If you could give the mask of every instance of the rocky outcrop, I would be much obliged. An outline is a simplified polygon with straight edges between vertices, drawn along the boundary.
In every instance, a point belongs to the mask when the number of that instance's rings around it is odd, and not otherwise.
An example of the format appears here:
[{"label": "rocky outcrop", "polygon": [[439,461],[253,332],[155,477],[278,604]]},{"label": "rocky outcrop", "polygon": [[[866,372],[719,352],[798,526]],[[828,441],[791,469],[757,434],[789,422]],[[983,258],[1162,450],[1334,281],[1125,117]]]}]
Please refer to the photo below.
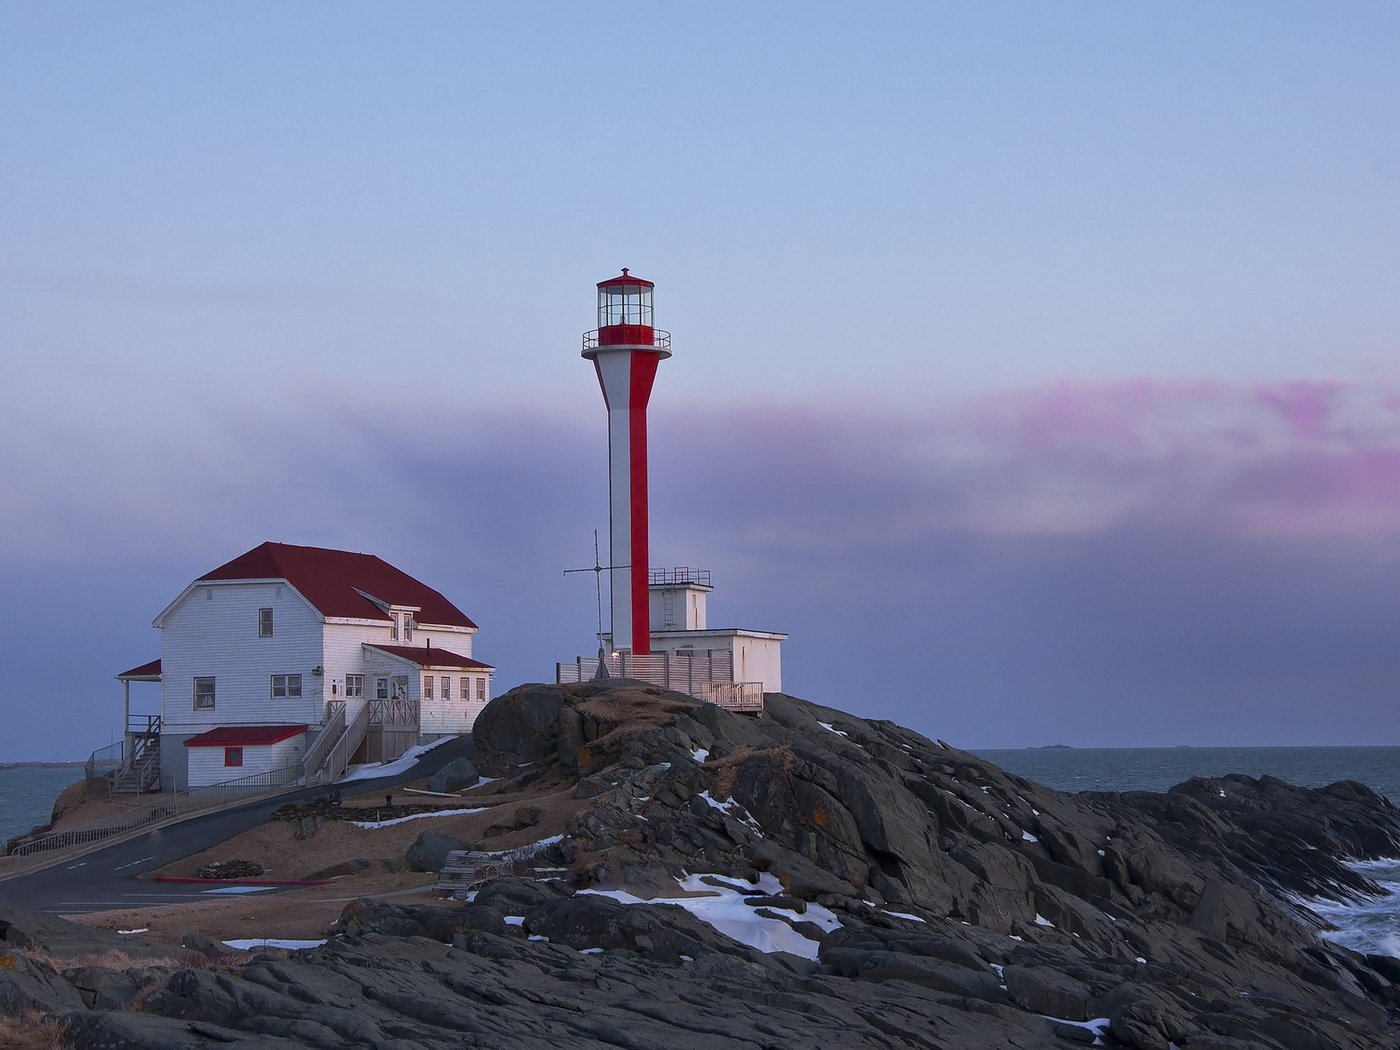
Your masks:
[{"label": "rocky outcrop", "polygon": [[[1400,811],[1360,784],[1313,791],[1243,776],[1190,782],[1164,794],[1061,794],[1008,774],[974,756],[889,723],[866,721],[790,697],[769,695],[763,719],[747,718],[632,682],[522,687],[495,700],[477,720],[477,765],[513,789],[530,785],[578,801],[563,840],[547,846],[548,864],[568,866],[564,880],[493,879],[468,902],[428,905],[356,900],[325,947],[294,954],[259,953],[231,968],[209,960],[150,975],[49,970],[36,954],[2,1003],[22,1001],[66,1018],[77,1046],[184,1046],[212,1040],[236,1046],[783,1047],[800,1045],[1047,1048],[1091,1045],[1192,1050],[1400,1047],[1400,960],[1364,957],[1319,939],[1320,921],[1293,900],[1377,893],[1343,858],[1400,855]],[[536,806],[503,807],[500,828],[520,832],[540,818]],[[8,927],[37,943],[60,929],[24,933],[23,922]]]},{"label": "rocky outcrop", "polygon": [[466,757],[458,757],[449,762],[430,777],[427,783],[428,790],[440,793],[454,792],[476,785],[480,778],[475,765]]}]

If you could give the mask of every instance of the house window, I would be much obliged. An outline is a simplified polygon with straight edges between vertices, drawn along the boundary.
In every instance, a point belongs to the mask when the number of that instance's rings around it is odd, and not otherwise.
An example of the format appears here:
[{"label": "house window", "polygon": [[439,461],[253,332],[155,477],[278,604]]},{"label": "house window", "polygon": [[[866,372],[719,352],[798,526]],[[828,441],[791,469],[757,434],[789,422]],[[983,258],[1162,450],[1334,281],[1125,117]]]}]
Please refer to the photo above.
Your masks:
[{"label": "house window", "polygon": [[258,611],[258,637],[263,638],[268,638],[273,636],[273,608],[260,608]]},{"label": "house window", "polygon": [[198,710],[211,710],[215,708],[215,677],[196,677],[193,681],[193,709]]},{"label": "house window", "polygon": [[462,677],[459,681],[459,695],[462,700],[470,700],[471,693],[470,688],[470,678]]},{"label": "house window", "polygon": [[301,674],[290,674],[288,675],[271,675],[271,697],[276,698],[298,698],[302,696]]},{"label": "house window", "polygon": [[345,682],[345,696],[348,698],[362,698],[364,694],[364,675],[347,675]]},{"label": "house window", "polygon": [[389,679],[384,677],[376,678],[376,699],[381,700],[389,700]]},{"label": "house window", "polygon": [[441,699],[446,701],[451,699],[450,677],[444,676],[440,678],[440,685]]},{"label": "house window", "polygon": [[486,678],[478,678],[476,682],[477,688],[477,702],[483,702],[486,700]]},{"label": "house window", "polygon": [[425,675],[423,679],[423,699],[433,699],[433,676],[429,675]]},{"label": "house window", "polygon": [[224,750],[224,767],[239,767],[243,766],[244,749],[241,747],[226,747]]}]

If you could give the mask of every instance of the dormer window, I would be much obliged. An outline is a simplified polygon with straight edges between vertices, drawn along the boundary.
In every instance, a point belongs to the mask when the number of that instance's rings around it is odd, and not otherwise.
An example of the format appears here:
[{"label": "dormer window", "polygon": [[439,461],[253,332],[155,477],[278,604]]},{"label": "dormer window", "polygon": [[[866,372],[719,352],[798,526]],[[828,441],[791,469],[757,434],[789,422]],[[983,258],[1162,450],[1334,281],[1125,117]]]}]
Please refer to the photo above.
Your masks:
[{"label": "dormer window", "polygon": [[396,613],[391,616],[390,632],[391,640],[399,640],[399,626],[400,616]]},{"label": "dormer window", "polygon": [[412,641],[413,633],[416,623],[412,616],[406,616],[404,623],[404,633],[405,641]]}]

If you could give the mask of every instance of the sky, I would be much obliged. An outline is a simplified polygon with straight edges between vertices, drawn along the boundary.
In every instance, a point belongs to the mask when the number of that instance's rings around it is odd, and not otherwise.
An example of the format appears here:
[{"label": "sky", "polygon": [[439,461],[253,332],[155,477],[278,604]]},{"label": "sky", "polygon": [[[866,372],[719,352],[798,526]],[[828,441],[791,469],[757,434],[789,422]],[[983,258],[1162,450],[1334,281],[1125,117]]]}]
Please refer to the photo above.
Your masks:
[{"label": "sky", "polygon": [[[594,651],[593,581],[562,570],[592,564],[592,530],[607,528],[604,406],[579,338],[594,325],[594,284],[626,268],[656,282],[656,323],[674,334],[651,401],[652,563],[711,569],[710,624],[785,631],[786,691],[967,747],[1400,744],[1400,66],[1400,8],[1391,3],[719,3],[622,8],[573,3],[0,3],[0,344],[6,407],[0,454],[0,594],[14,617],[0,647],[8,677],[0,761],[80,758],[121,736],[121,671],[159,655],[153,619],[192,579],[267,539],[373,552],[441,590],[481,625],[475,655],[497,666],[496,688],[553,678],[554,663]],[[156,710],[155,688],[133,688],[136,710]]]}]

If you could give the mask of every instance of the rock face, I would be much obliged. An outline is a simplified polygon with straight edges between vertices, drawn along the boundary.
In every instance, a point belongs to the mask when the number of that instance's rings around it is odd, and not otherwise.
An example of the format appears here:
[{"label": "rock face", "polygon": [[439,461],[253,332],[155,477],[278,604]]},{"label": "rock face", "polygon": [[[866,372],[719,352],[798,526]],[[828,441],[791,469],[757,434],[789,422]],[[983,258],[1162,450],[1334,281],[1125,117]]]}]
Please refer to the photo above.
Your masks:
[{"label": "rock face", "polygon": [[480,779],[475,765],[466,757],[459,757],[446,764],[429,779],[427,784],[428,790],[443,793],[453,792],[475,785]]},{"label": "rock face", "polygon": [[[482,886],[471,903],[352,902],[326,946],[287,957],[265,952],[232,968],[208,963],[176,969],[134,991],[147,976],[46,970],[0,971],[0,1011],[23,1002],[66,1018],[73,1046],[195,1046],[190,1034],[234,1046],[723,1047],[1066,1047],[1090,1045],[1191,1050],[1400,1047],[1400,961],[1362,956],[1318,939],[1319,921],[1290,901],[1300,896],[1355,897],[1380,890],[1342,864],[1342,858],[1400,855],[1400,811],[1362,785],[1340,784],[1316,791],[1240,776],[1190,782],[1164,794],[1064,795],[1002,772],[979,758],[885,722],[870,722],[789,697],[769,694],[765,717],[754,720],[628,681],[514,689],[493,701],[476,722],[477,765],[504,783],[547,785],[579,802],[563,840],[546,846],[548,864],[569,867],[560,882],[499,878]],[[63,936],[58,920],[0,919],[0,933],[38,943]],[[523,808],[501,818],[513,827],[531,826]]]}]

